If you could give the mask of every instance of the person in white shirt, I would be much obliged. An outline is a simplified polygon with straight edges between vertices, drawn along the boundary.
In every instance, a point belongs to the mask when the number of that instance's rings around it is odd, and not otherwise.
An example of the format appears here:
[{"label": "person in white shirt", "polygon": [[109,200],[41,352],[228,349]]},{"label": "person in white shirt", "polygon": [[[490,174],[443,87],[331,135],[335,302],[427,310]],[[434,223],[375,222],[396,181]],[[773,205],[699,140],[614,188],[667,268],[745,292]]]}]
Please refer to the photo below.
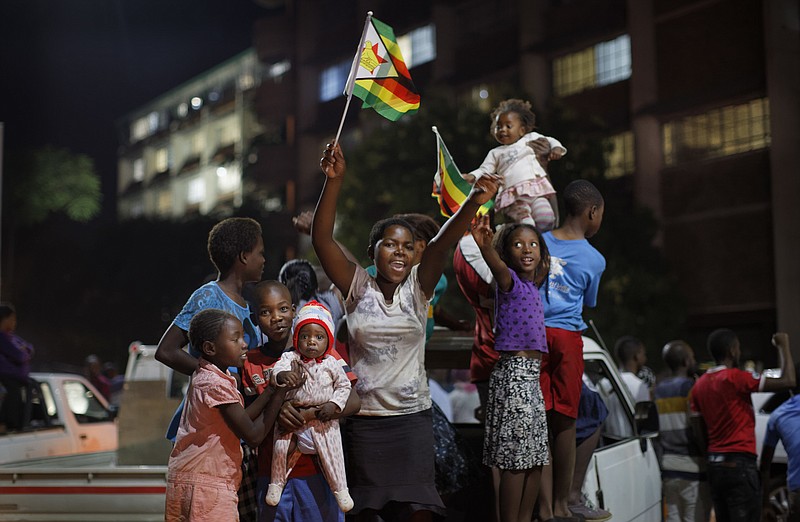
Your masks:
[{"label": "person in white shirt", "polygon": [[648,386],[646,382],[639,378],[636,374],[647,362],[645,347],[643,343],[637,338],[630,336],[623,336],[615,343],[615,352],[622,379],[626,385],[633,398],[634,402],[650,401],[650,396]]}]

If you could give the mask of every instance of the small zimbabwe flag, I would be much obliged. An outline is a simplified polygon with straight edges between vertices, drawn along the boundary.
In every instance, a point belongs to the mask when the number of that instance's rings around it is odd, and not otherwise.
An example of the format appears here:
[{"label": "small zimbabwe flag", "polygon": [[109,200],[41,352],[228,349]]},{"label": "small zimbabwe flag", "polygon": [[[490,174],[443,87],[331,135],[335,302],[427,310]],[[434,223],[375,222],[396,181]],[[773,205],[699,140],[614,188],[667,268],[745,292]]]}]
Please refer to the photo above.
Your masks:
[{"label": "small zimbabwe flag", "polygon": [[[437,171],[434,176],[432,194],[438,201],[442,215],[449,218],[460,208],[471,191],[472,185],[463,179],[435,125],[432,129],[437,139]],[[483,216],[494,206],[494,199],[479,207],[478,214]]]}]

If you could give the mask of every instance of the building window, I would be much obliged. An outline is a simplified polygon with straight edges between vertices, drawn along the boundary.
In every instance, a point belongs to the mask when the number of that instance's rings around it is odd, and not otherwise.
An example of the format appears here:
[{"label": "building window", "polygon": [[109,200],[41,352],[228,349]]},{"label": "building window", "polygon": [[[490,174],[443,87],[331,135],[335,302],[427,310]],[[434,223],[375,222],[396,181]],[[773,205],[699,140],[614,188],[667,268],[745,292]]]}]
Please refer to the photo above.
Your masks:
[{"label": "building window", "polygon": [[169,168],[169,157],[168,150],[165,146],[156,150],[155,155],[155,171],[158,173],[167,171]]},{"label": "building window", "polygon": [[634,140],[632,132],[626,131],[603,140],[605,165],[605,174],[606,178],[611,179],[616,178],[633,173],[635,167],[634,156]]},{"label": "building window", "polygon": [[470,103],[481,111],[488,113],[491,111],[491,100],[490,91],[492,91],[492,87],[487,84],[479,84],[472,87],[469,92],[468,97]]},{"label": "building window", "polygon": [[344,91],[352,63],[351,60],[346,60],[322,70],[320,77],[319,88],[319,101],[324,102],[332,100],[341,95]]},{"label": "building window", "polygon": [[273,64],[267,65],[267,77],[277,83],[291,70],[291,62],[288,60],[283,60]]},{"label": "building window", "polygon": [[144,203],[140,200],[135,200],[130,205],[129,217],[136,218],[140,217],[144,215]]},{"label": "building window", "polygon": [[598,87],[627,79],[631,74],[631,62],[630,39],[627,34],[610,41],[600,43],[595,46],[595,58],[597,82]]},{"label": "building window", "polygon": [[407,67],[409,68],[432,61],[436,58],[436,45],[435,24],[430,24],[416,29],[408,33],[397,38],[397,42]]},{"label": "building window", "polygon": [[147,136],[147,118],[140,118],[132,122],[130,132],[132,141],[139,141],[143,139]]},{"label": "building window", "polygon": [[198,177],[191,180],[188,185],[187,198],[187,203],[190,205],[198,204],[204,200],[206,195],[206,187],[204,178]]},{"label": "building window", "polygon": [[218,192],[221,194],[225,194],[230,193],[236,190],[240,184],[240,179],[238,175],[238,172],[232,169],[224,167],[218,167],[216,170]]},{"label": "building window", "polygon": [[692,115],[663,124],[663,148],[666,167],[689,161],[716,158],[765,148],[770,145],[771,138],[769,123],[769,99],[761,98],[742,104],[718,108],[702,114]]},{"label": "building window", "polygon": [[134,182],[140,182],[144,180],[144,162],[143,158],[138,158],[133,161],[132,177]]},{"label": "building window", "polygon": [[232,144],[236,141],[236,129],[232,123],[231,124],[219,126],[216,130],[216,134],[217,142],[218,146],[224,146]]},{"label": "building window", "polygon": [[130,133],[132,142],[139,141],[153,134],[158,130],[159,120],[159,116],[157,112],[152,112],[145,116],[137,119],[131,124]]},{"label": "building window", "polygon": [[158,193],[157,199],[157,206],[158,214],[162,216],[166,216],[171,213],[172,201],[172,196],[170,190],[163,190]]},{"label": "building window", "polygon": [[156,112],[151,112],[147,117],[148,130],[150,135],[154,134],[158,130],[159,122],[159,114]]},{"label": "building window", "polygon": [[630,37],[626,34],[612,40],[599,43],[591,47],[554,59],[553,64],[553,71],[554,91],[557,96],[567,96],[587,89],[606,85],[627,79],[631,74],[631,64]]},{"label": "building window", "polygon": [[197,132],[191,136],[191,154],[194,156],[200,156],[205,146],[205,136],[201,132]]}]

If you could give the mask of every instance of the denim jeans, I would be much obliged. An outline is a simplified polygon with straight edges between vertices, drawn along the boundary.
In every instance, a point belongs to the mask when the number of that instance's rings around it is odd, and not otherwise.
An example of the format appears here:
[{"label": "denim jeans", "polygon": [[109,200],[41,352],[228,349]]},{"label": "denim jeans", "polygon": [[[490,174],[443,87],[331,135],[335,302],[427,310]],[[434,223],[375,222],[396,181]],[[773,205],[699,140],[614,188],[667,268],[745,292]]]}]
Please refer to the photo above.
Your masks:
[{"label": "denim jeans", "polygon": [[754,455],[734,453],[726,454],[710,454],[708,458],[708,477],[717,522],[751,522],[761,520],[761,499],[760,478]]}]

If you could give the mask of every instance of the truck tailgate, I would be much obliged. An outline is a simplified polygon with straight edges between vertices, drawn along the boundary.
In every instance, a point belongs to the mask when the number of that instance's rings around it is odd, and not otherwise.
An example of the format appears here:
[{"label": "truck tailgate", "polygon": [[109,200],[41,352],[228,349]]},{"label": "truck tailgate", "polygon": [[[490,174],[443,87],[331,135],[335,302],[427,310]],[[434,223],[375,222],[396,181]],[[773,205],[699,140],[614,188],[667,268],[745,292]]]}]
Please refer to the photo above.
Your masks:
[{"label": "truck tailgate", "polygon": [[0,521],[113,521],[117,522],[150,521],[163,521],[167,470],[165,466],[65,468],[0,468]]}]

